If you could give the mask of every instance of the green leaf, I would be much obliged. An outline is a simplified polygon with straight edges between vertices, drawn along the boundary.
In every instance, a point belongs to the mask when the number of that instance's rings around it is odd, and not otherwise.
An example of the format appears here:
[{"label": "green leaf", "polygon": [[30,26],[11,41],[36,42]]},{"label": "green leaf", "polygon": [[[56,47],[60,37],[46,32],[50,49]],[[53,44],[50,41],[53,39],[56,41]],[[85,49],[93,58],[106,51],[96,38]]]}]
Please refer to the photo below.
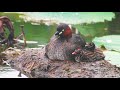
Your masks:
[{"label": "green leaf", "polygon": [[119,52],[111,51],[105,51],[103,52],[105,56],[105,60],[106,60],[112,64],[117,66],[120,67],[120,53]]},{"label": "green leaf", "polygon": [[93,41],[97,47],[105,46],[103,47],[107,48],[105,49],[112,50],[120,52],[120,35],[106,35],[108,36],[99,37],[95,37],[93,40]]}]

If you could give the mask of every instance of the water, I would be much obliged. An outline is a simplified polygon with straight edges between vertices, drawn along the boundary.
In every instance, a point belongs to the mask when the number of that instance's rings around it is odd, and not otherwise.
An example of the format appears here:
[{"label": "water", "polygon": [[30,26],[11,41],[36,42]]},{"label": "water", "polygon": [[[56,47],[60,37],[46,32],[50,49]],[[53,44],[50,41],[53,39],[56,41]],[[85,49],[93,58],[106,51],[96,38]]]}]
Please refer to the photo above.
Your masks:
[{"label": "water", "polygon": [[105,51],[103,52],[105,56],[105,60],[106,60],[112,64],[113,65],[117,65],[115,66],[120,67],[120,52],[112,51]]},{"label": "water", "polygon": [[22,77],[18,77],[19,72],[16,70],[15,70],[8,66],[3,66],[5,67],[1,66],[0,67],[0,78],[28,78],[26,76],[22,74]]},{"label": "water", "polygon": [[[104,29],[108,28],[108,24],[103,21],[106,20],[110,21],[114,16],[115,15],[111,12],[16,12],[10,13],[10,12],[8,13],[1,13],[1,15],[5,15],[9,16],[14,23],[15,33],[16,37],[21,33],[20,26],[21,25],[23,24],[24,25],[24,29],[27,41],[34,41],[38,42],[38,44],[33,46],[33,47],[36,47],[42,44],[46,44],[48,43],[51,36],[55,33],[57,25],[55,24],[56,23],[66,23],[71,24],[75,27],[84,35],[85,35],[87,41],[90,41],[96,36],[99,36],[106,35],[108,32]],[[82,23],[89,23],[91,24],[82,25]],[[42,24],[40,20],[48,20],[43,22]],[[32,47],[32,45],[29,44],[30,47]],[[20,14],[25,14],[23,15],[18,15]],[[52,22],[56,21],[53,24]],[[22,17],[23,19],[23,20],[21,19]],[[52,24],[50,24],[51,22]],[[96,22],[98,23],[95,23]],[[88,39],[89,37],[89,40]]]},{"label": "water", "polygon": [[106,35],[108,36],[99,37],[95,37],[93,41],[96,45],[96,46],[101,47],[99,46],[103,46],[108,50],[113,50],[119,52],[120,52],[120,38],[119,40],[120,36],[120,35]]},{"label": "water", "polygon": [[118,66],[119,68],[120,66],[120,38],[119,40],[120,36],[120,35],[109,35],[101,37],[96,37],[93,41],[97,47],[99,47],[104,46],[107,50],[108,51],[104,51],[105,59],[106,60],[114,65]]},{"label": "water", "polygon": [[53,20],[57,22],[62,22],[70,24],[75,24],[84,23],[88,22],[86,23],[95,22],[104,22],[104,20],[111,20],[114,15],[112,12],[33,12],[35,13],[31,12],[23,12],[26,16],[27,14],[27,20]]},{"label": "water", "polygon": [[[15,30],[15,36],[17,37],[21,32],[20,25],[24,25],[24,30],[27,42],[28,41],[32,41],[37,42],[39,43],[30,44],[29,42],[28,47],[32,48],[35,47],[39,47],[42,45],[46,45],[49,41],[51,37],[55,32],[56,30],[57,24],[54,23],[66,23],[71,24],[79,30],[85,37],[86,41],[92,41],[92,39],[96,36],[103,36],[108,34],[109,33],[106,29],[108,28],[108,23],[105,23],[104,20],[106,20],[111,21],[111,20],[114,16],[115,15],[111,12],[14,12],[10,13],[6,12],[0,12],[0,16],[1,16],[5,15],[10,17],[13,22],[13,23]],[[0,67],[0,78],[20,78],[17,76],[19,72],[15,70],[10,68],[11,67]],[[23,75],[22,75],[23,77],[21,78],[27,78]],[[20,15],[23,14],[25,15]],[[82,24],[85,23],[87,24]],[[45,21],[42,21],[43,20]],[[41,23],[42,22],[44,23]]]}]

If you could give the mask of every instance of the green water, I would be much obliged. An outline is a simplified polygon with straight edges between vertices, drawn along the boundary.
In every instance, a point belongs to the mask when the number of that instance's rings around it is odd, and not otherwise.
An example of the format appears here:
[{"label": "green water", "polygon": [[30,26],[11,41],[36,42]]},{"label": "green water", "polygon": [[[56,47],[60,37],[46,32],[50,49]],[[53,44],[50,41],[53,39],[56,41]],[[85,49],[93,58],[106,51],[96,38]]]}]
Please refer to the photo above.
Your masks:
[{"label": "green water", "polygon": [[[14,22],[15,34],[16,37],[21,33],[20,26],[21,25],[23,24],[24,25],[24,29],[27,41],[34,41],[38,42],[38,45],[44,44],[47,44],[49,41],[50,37],[54,34],[56,30],[56,26],[55,22],[51,24],[49,24],[53,21],[56,21],[56,23],[64,22],[65,23],[69,23],[71,24],[79,30],[85,37],[86,41],[92,41],[92,39],[96,36],[100,36],[107,35],[109,31],[105,30],[108,26],[108,24],[103,21],[106,20],[110,21],[114,16],[115,15],[111,12],[18,12],[6,13],[1,12],[0,15],[1,16],[5,15],[9,17]],[[41,23],[39,22],[42,22],[38,20],[48,20],[47,24]],[[33,25],[33,23],[37,23],[37,25]],[[37,45],[35,46],[36,48],[37,46]]]},{"label": "green water", "polygon": [[[45,24],[41,25],[33,25],[30,23],[24,23],[24,30],[27,42],[28,41],[34,41],[39,42],[37,43],[41,45],[42,44],[47,44],[49,41],[50,37],[54,34],[55,30],[55,27],[57,26],[50,25],[52,26],[43,25]],[[20,23],[16,23],[14,24],[15,30],[15,35],[18,36],[21,32],[20,27],[18,27],[22,24]]]},{"label": "green water", "polygon": [[[55,25],[52,25],[48,26],[44,24],[40,25],[33,25],[29,23],[24,23],[25,26],[24,27],[25,35],[27,40],[30,41],[37,41],[39,45],[40,44],[46,44],[50,41],[49,40],[55,32],[56,30],[57,25],[53,24]],[[81,33],[82,34],[85,36],[86,41],[90,41],[96,36],[101,36],[106,35],[109,33],[103,29],[107,28],[107,24],[101,23],[97,23],[97,24],[81,25],[72,25],[77,28]],[[20,27],[21,23],[16,23],[14,24],[15,30],[15,35],[17,36],[19,35],[21,31],[19,25]]]},{"label": "green water", "polygon": [[108,36],[99,37],[95,37],[93,40],[93,41],[96,45],[96,46],[100,47],[100,46],[104,45],[104,47],[108,50],[113,50],[119,52],[120,52],[120,38],[119,40],[120,36],[120,35],[106,35]]},{"label": "green water", "polygon": [[111,20],[112,18],[110,17],[114,17],[114,14],[111,12],[33,12],[35,13],[31,12],[21,12],[28,16],[30,18],[28,19],[37,20],[42,20],[40,19],[47,20],[55,20],[59,22],[62,22],[72,24],[84,23],[88,22],[86,23],[95,22],[102,22],[106,19],[107,20]]},{"label": "green water", "polygon": [[105,56],[105,60],[106,60],[112,64],[112,65],[116,65],[116,66],[120,67],[120,53],[119,52],[111,51],[105,51],[103,52]]},{"label": "green water", "polygon": [[[56,24],[52,25],[48,25],[50,26],[43,24],[37,25],[33,25],[30,23],[24,23],[24,30],[27,42],[28,41],[37,41],[39,45],[40,43],[40,45],[42,44],[46,44],[50,41],[49,40],[55,32],[56,30],[57,25]],[[85,36],[86,41],[92,41],[92,39],[96,36],[100,36],[107,35],[108,33],[108,31],[105,31],[105,28],[107,28],[107,24],[101,23],[97,23],[95,24],[81,25],[75,24],[77,25],[72,25],[77,28],[81,33],[82,34]],[[17,23],[14,23],[15,32],[15,36],[17,36],[21,33],[20,26],[22,23],[15,22]]]}]

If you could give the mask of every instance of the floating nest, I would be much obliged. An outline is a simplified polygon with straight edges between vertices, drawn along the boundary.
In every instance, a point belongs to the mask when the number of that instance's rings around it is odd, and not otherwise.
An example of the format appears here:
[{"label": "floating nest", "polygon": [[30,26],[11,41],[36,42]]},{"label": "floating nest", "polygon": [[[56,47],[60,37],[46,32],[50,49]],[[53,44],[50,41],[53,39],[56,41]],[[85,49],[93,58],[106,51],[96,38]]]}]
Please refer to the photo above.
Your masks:
[{"label": "floating nest", "polygon": [[[76,36],[73,36],[68,42],[64,41],[56,41],[56,43],[51,41],[46,46],[42,48],[30,49],[21,50],[18,54],[18,55],[13,58],[10,58],[10,55],[8,55],[8,61],[11,67],[19,71],[25,75],[30,78],[120,78],[120,71],[117,67],[102,59],[98,61],[96,60],[91,60],[91,62],[82,62],[82,60],[78,63],[79,62],[75,62],[75,57],[73,57],[70,61],[69,59],[73,56],[71,56],[73,51],[78,48],[81,47],[81,43],[77,41],[74,40],[76,40],[75,38]],[[77,36],[78,38],[79,39],[81,37]],[[55,39],[58,40],[60,39]],[[50,45],[51,44],[53,45]]]},{"label": "floating nest", "polygon": [[79,63],[72,61],[64,60],[66,61],[56,60],[51,60],[47,59],[44,55],[45,51],[44,49],[30,49],[28,50],[27,50],[18,57],[15,59],[10,61],[10,63],[11,67],[19,71],[25,75],[30,78],[120,78],[120,69],[115,66],[104,60],[97,61],[91,62],[79,62]]}]

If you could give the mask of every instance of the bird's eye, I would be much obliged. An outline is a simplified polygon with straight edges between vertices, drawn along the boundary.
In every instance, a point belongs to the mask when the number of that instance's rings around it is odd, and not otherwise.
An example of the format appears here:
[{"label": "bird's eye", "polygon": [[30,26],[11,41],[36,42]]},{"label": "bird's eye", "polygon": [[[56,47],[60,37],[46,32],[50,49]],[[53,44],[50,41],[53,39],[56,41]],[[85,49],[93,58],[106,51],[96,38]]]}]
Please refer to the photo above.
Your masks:
[{"label": "bird's eye", "polygon": [[65,29],[61,30],[64,31],[64,30]]}]

